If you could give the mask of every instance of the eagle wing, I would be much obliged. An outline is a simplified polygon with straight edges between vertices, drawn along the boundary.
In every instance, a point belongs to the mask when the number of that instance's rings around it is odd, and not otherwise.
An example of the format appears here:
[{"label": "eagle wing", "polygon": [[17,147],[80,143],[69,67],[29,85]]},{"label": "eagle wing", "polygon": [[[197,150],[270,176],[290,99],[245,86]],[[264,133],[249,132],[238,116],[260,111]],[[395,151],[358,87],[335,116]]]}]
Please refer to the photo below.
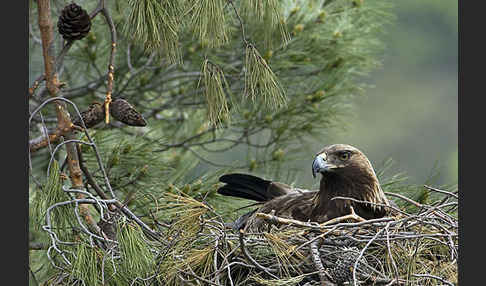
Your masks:
[{"label": "eagle wing", "polygon": [[252,200],[259,202],[265,202],[277,197],[289,194],[295,192],[295,189],[285,184],[266,180],[252,175],[235,173],[233,174],[227,174],[220,177],[219,181],[227,184],[219,188],[217,192],[223,195],[237,197]]},{"label": "eagle wing", "polygon": [[252,175],[235,173],[221,176],[220,181],[226,184],[218,189],[217,193],[227,196],[232,196],[256,201],[262,204],[261,207],[243,215],[234,222],[232,227],[238,229],[244,227],[250,220],[253,227],[258,228],[263,224],[261,220],[254,217],[255,212],[271,213],[273,210],[277,216],[307,221],[312,210],[312,201],[317,191],[311,191],[292,187],[283,183],[266,180]]}]

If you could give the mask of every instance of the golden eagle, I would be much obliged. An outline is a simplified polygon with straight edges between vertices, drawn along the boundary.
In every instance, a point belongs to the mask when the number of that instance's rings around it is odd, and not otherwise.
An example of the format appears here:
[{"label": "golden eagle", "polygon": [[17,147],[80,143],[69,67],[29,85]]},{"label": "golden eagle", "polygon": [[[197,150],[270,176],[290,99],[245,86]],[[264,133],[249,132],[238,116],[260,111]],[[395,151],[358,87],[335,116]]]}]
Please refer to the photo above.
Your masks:
[{"label": "golden eagle", "polygon": [[[344,144],[335,144],[323,148],[315,157],[312,163],[312,173],[315,179],[317,174],[321,173],[320,190],[306,190],[292,187],[282,183],[267,180],[247,174],[228,174],[221,176],[219,180],[226,184],[218,189],[218,194],[253,200],[261,204],[259,208],[242,216],[234,223],[233,227],[242,228],[249,220],[258,229],[262,224],[262,220],[253,216],[255,212],[269,213],[273,211],[276,216],[295,219],[295,220],[316,222],[321,223],[337,217],[351,214],[351,205],[356,214],[365,219],[379,218],[388,215],[390,203],[381,188],[373,167],[367,157],[359,150],[352,146]],[[333,199],[337,197],[347,197],[355,200]]]}]

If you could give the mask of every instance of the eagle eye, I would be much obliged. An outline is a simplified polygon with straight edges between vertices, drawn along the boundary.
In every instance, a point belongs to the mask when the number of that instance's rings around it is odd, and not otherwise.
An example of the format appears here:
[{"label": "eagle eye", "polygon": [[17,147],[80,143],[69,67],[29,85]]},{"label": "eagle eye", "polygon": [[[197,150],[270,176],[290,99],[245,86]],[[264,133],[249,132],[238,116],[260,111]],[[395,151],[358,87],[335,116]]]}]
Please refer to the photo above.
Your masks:
[{"label": "eagle eye", "polygon": [[344,151],[346,152],[341,152],[339,155],[339,159],[343,161],[345,161],[349,159],[350,157],[350,152]]}]

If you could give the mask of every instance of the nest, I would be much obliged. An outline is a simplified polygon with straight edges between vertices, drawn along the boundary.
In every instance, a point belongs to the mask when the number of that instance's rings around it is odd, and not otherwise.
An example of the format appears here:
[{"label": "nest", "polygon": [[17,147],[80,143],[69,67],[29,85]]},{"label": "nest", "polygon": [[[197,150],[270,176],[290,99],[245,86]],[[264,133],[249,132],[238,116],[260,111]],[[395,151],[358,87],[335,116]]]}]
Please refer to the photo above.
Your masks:
[{"label": "nest", "polygon": [[54,209],[72,202],[78,203],[97,203],[111,219],[97,225],[102,229],[100,238],[85,230],[90,236],[89,243],[78,241],[67,244],[56,234],[57,230],[49,218],[45,227],[51,235],[52,244],[46,254],[59,271],[51,280],[60,282],[112,285],[270,285],[429,285],[457,285],[458,231],[457,206],[457,193],[429,188],[438,194],[436,202],[429,204],[420,203],[398,194],[393,195],[406,203],[401,209],[394,208],[398,215],[365,221],[354,213],[319,224],[278,217],[273,214],[256,213],[267,222],[266,230],[258,232],[244,229],[235,229],[212,207],[207,202],[197,200],[178,189],[164,193],[163,197],[156,199],[156,208],[150,208],[149,227],[126,208],[112,213],[106,204],[115,200],[86,199],[57,203],[47,210],[49,217]]},{"label": "nest", "polygon": [[[353,213],[321,224],[303,222],[277,217],[271,214],[256,214],[268,222],[268,230],[260,233],[231,229],[210,206],[184,196],[172,198],[179,202],[172,223],[167,225],[166,235],[172,242],[167,248],[161,263],[161,283],[169,285],[181,285],[186,283],[206,285],[331,285],[453,285],[457,283],[458,231],[457,208],[457,194],[441,191],[441,199],[430,205],[424,205],[402,196],[396,195],[415,208],[412,213],[399,210],[399,216],[365,220]],[[198,215],[190,217],[191,212]]]}]

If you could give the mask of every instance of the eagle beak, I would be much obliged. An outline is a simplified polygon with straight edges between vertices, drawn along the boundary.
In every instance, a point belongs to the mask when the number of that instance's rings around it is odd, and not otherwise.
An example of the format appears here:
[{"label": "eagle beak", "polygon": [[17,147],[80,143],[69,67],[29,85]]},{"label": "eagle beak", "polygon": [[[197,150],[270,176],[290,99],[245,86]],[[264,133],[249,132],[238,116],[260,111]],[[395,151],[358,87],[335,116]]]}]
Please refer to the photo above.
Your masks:
[{"label": "eagle beak", "polygon": [[314,178],[316,178],[317,173],[329,171],[335,168],[336,166],[327,162],[322,156],[323,155],[319,155],[317,156],[316,156],[312,164],[312,173]]}]

